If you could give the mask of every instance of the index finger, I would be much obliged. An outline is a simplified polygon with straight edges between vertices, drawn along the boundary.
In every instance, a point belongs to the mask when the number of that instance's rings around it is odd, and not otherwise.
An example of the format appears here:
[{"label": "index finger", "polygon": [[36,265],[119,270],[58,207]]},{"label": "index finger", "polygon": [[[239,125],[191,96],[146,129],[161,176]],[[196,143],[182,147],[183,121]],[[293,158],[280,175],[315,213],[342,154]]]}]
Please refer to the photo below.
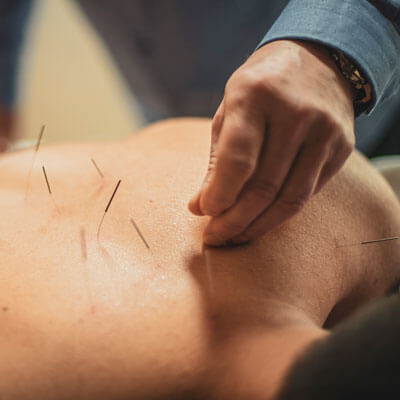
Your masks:
[{"label": "index finger", "polygon": [[327,144],[322,142],[316,147],[309,145],[300,152],[285,183],[278,197],[272,205],[268,208],[251,223],[243,233],[233,239],[231,243],[242,243],[260,236],[276,227],[299,212],[314,193],[322,169],[325,164],[327,157]]},{"label": "index finger", "polygon": [[200,197],[200,208],[205,215],[215,216],[219,215],[224,211],[231,207],[235,202],[244,185],[255,171],[263,143],[266,128],[264,119],[259,115],[253,113],[252,115],[243,110],[240,114],[235,110],[226,109],[225,120],[221,128],[216,154],[215,168],[211,172],[208,182],[203,188]]}]

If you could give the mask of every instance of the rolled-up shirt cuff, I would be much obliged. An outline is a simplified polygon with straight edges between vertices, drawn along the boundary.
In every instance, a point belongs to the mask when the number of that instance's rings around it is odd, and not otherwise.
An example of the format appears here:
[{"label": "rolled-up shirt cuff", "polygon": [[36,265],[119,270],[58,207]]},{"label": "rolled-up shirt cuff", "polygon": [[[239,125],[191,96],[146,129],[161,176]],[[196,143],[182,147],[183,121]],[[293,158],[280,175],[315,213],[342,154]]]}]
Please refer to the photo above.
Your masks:
[{"label": "rolled-up shirt cuff", "polygon": [[280,16],[257,47],[257,49],[270,42],[285,39],[293,39],[314,41],[340,50],[356,64],[371,84],[373,89],[373,100],[367,112],[372,112],[378,104],[396,92],[400,86],[400,36],[391,22],[384,17],[377,9],[366,0],[291,0]]}]

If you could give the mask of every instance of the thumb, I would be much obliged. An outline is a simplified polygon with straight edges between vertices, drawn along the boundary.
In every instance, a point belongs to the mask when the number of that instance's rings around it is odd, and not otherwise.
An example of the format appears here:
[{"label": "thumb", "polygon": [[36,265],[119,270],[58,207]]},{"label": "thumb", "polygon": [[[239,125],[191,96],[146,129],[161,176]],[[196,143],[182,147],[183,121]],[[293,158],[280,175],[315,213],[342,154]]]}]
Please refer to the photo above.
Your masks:
[{"label": "thumb", "polygon": [[211,136],[210,154],[208,166],[206,174],[200,189],[197,193],[189,202],[188,207],[191,212],[196,215],[200,216],[204,215],[200,207],[200,200],[203,190],[207,185],[209,183],[210,177],[215,166],[216,158],[216,153],[219,136],[223,124],[224,116],[224,101],[222,101],[212,121]]}]

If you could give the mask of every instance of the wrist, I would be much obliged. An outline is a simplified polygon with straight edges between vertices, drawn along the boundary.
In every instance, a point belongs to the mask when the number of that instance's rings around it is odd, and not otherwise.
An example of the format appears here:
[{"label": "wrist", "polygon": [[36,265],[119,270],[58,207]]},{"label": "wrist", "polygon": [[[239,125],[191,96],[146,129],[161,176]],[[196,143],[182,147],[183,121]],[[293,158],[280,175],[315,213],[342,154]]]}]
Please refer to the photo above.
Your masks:
[{"label": "wrist", "polygon": [[356,116],[367,110],[372,101],[372,87],[358,66],[341,51],[331,47],[315,42],[301,42],[308,48],[318,52],[318,58],[326,64],[340,76],[339,80],[346,91],[353,105],[354,111]]},{"label": "wrist", "polygon": [[322,44],[317,42],[307,41],[296,41],[296,43],[301,45],[311,52],[322,62],[327,66],[334,72],[341,87],[342,87],[351,103],[354,104],[354,99],[353,88],[351,84],[343,75],[334,60],[331,54],[331,48]]},{"label": "wrist", "polygon": [[358,115],[365,111],[368,108],[372,101],[372,88],[370,84],[358,67],[349,58],[345,56],[343,52],[334,49],[330,49],[330,54],[345,79],[352,85],[353,103],[355,114]]}]

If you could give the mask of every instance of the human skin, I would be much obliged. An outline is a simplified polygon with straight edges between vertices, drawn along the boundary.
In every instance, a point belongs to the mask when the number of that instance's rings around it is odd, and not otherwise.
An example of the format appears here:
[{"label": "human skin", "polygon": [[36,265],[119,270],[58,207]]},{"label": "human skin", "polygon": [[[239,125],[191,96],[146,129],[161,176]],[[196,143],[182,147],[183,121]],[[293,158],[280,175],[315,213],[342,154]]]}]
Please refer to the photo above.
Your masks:
[{"label": "human skin", "polygon": [[[358,154],[353,155],[339,174],[294,217],[261,239],[240,247],[202,250],[202,231],[208,219],[193,216],[187,209],[187,200],[200,181],[208,155],[210,120],[181,119],[154,124],[125,142],[75,144],[40,148],[25,200],[26,182],[33,152],[25,151],[0,156],[0,397],[13,400],[49,399],[273,399],[279,389],[288,369],[295,359],[310,343],[328,334],[322,327],[334,324],[370,300],[385,294],[400,278],[398,263],[400,249],[396,241],[366,246],[347,246],[365,240],[394,235],[400,231],[400,212],[397,199],[381,176]],[[107,203],[119,178],[122,182],[106,216],[98,239],[97,228]],[[149,251],[129,222],[134,219],[150,247]],[[46,169],[53,195],[49,196],[41,168],[42,164]],[[101,178],[90,162],[93,156],[106,178]],[[80,238],[83,229],[86,244],[82,247]]]},{"label": "human skin", "polygon": [[216,246],[224,245],[228,242],[243,243],[260,236],[299,212],[305,204],[340,168],[351,153],[355,145],[353,104],[351,84],[344,79],[325,47],[312,42],[289,40],[279,40],[260,47],[227,81],[224,98],[214,117],[211,133],[211,144],[208,170],[200,191],[189,203],[190,210],[197,215],[207,215],[213,217],[205,229],[203,236],[206,244]]}]

